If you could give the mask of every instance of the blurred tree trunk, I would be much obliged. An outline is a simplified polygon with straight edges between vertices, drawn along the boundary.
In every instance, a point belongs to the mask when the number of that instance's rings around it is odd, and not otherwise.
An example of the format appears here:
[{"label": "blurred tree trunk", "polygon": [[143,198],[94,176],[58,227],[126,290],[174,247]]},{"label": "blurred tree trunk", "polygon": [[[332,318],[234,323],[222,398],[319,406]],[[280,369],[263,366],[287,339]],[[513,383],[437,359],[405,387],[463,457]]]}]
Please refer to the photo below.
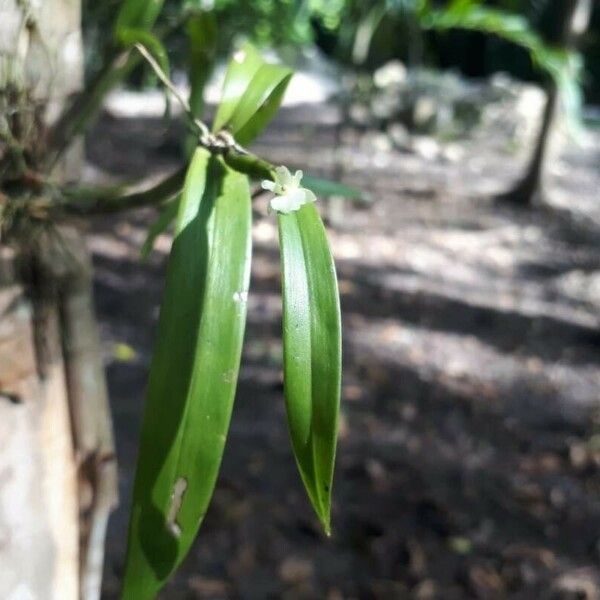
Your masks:
[{"label": "blurred tree trunk", "polygon": [[[504,200],[523,206],[528,206],[542,201],[544,193],[545,172],[551,152],[553,132],[560,99],[559,91],[554,81],[548,81],[546,85],[547,97],[539,133],[525,175],[511,191],[502,195],[499,199]],[[552,46],[566,50],[571,50],[575,48],[579,38],[587,29],[591,14],[592,0],[561,0],[557,2],[546,3],[548,8],[540,24],[541,33],[545,41]]]},{"label": "blurred tree trunk", "polygon": [[[0,597],[4,600],[94,600],[99,598],[105,529],[109,511],[116,501],[116,469],[107,395],[91,293],[91,265],[81,237],[73,228],[39,220],[29,223],[26,217],[19,228],[0,241],[0,456]],[[79,0],[0,0],[0,219],[17,206],[44,201],[44,188],[32,184],[44,159],[47,128],[55,120],[68,98],[82,86],[82,53]],[[53,178],[76,178],[81,162],[81,150],[75,147],[53,170]]]}]

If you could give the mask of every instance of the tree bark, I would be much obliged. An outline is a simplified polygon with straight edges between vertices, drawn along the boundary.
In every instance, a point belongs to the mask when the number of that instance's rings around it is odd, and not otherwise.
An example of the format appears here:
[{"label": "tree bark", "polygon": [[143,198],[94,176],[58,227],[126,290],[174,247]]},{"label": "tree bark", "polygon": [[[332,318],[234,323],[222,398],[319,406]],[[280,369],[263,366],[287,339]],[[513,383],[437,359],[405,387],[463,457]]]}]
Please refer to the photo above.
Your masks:
[{"label": "tree bark", "polygon": [[[0,598],[10,600],[97,600],[100,594],[105,529],[110,510],[116,502],[117,478],[111,422],[91,289],[91,264],[81,236],[74,229],[47,222],[25,224],[8,240],[0,239],[0,488]],[[44,163],[48,127],[58,118],[70,95],[81,88],[83,75],[79,0],[0,0],[0,212],[30,198],[15,183]],[[75,146],[55,168],[53,178],[76,179],[81,165],[81,151]]]},{"label": "tree bark", "polygon": [[[35,302],[27,295],[16,265],[16,255],[4,247],[1,254],[0,306],[0,437],[2,444],[0,460],[0,597],[11,600],[26,599],[75,600],[78,596],[78,532],[76,475],[63,362],[60,349],[59,316],[55,306],[40,297]],[[36,348],[36,339],[43,340],[44,348]]]}]

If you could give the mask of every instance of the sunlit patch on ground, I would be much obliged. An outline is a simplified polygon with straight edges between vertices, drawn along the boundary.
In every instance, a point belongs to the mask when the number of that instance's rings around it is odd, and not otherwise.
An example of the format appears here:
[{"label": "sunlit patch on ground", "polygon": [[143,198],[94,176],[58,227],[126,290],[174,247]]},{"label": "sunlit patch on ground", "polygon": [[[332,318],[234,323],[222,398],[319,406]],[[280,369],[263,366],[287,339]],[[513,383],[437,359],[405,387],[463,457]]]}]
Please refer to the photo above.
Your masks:
[{"label": "sunlit patch on ground", "polygon": [[[325,105],[317,111],[300,107],[286,113],[258,145],[261,154],[314,174],[332,174],[370,190],[376,201],[369,209],[347,206],[339,213],[325,200],[318,205],[333,224],[331,242],[337,261],[344,320],[344,361],[343,407],[331,542],[321,539],[297,478],[287,438],[282,393],[277,229],[263,198],[255,204],[253,279],[248,300],[249,322],[232,429],[218,490],[193,552],[162,598],[290,597],[299,598],[461,598],[544,597],[557,590],[598,590],[600,423],[600,206],[596,200],[600,182],[600,136],[591,134],[586,147],[569,146],[551,169],[549,200],[561,211],[544,208],[521,211],[492,205],[489,195],[506,189],[519,173],[519,162],[484,144],[471,146],[459,162],[361,146],[356,133],[345,132],[336,152],[336,109]],[[123,501],[110,526],[104,597],[116,598],[123,563],[124,537],[145,383],[170,238],[165,234],[147,263],[139,262],[139,250],[151,213],[143,211],[127,218],[99,220],[87,238],[95,255],[97,296],[116,426]],[[177,164],[162,125],[138,127],[135,120],[109,119],[100,125],[109,137],[91,145],[90,158],[104,168],[130,178]],[[115,154],[119,137],[140,138],[140,155],[135,160]],[[132,349],[136,360],[119,361],[113,353],[117,343]]]}]

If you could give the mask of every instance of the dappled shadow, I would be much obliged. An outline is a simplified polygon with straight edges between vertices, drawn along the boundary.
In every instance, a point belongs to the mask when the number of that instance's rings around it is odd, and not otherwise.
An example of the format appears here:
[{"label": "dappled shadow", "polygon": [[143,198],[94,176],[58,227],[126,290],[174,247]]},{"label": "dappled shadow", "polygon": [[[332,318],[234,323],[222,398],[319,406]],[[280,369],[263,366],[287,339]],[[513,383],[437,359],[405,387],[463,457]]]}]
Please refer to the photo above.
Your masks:
[{"label": "dappled shadow", "polygon": [[[535,313],[535,305],[531,313],[497,306],[480,304],[468,300],[468,293],[458,289],[455,296],[447,294],[420,289],[402,289],[401,285],[394,287],[386,287],[385,281],[399,275],[412,273],[384,270],[378,274],[376,269],[370,268],[355,272],[354,279],[360,279],[360,286],[355,294],[345,294],[343,298],[347,313],[357,312],[367,317],[392,317],[411,324],[423,326],[440,331],[446,331],[466,335],[473,335],[504,352],[516,352],[527,356],[534,355],[544,360],[556,361],[566,358],[570,361],[599,362],[600,356],[595,351],[600,345],[600,330],[591,326],[585,326],[556,317]],[[339,270],[343,278],[344,268]]]},{"label": "dappled shadow", "polygon": [[[580,286],[564,287],[574,273],[592,277],[600,268],[594,240],[580,238],[570,223],[554,219],[543,211],[521,212],[467,199],[463,193],[454,205],[445,193],[419,194],[436,182],[403,176],[399,167],[376,182],[384,192],[367,212],[348,209],[340,227],[330,232],[340,278],[344,327],[344,375],[338,468],[334,487],[333,538],[325,541],[302,490],[289,443],[283,403],[280,288],[275,224],[256,206],[254,258],[242,368],[222,473],[211,506],[188,560],[161,597],[167,599],[300,597],[417,598],[433,589],[431,598],[547,598],[561,573],[595,565],[600,514],[594,494],[599,487],[596,421],[600,339],[595,300]],[[124,561],[124,543],[143,400],[162,289],[168,245],[164,239],[147,262],[139,262],[138,253],[151,212],[143,211],[126,217],[99,219],[89,237],[95,261],[97,302],[105,348],[120,467],[121,506],[111,520],[104,597],[116,599]],[[122,342],[132,347],[133,356],[121,359],[113,347]],[[373,174],[359,170],[351,175],[369,181]],[[274,136],[264,139],[276,155]]]},{"label": "dappled shadow", "polygon": [[[547,391],[508,380],[496,388],[456,390],[442,373],[423,372],[421,363],[410,364],[383,341],[379,348],[354,342],[363,329],[352,322],[355,315],[374,323],[391,319],[411,325],[474,336],[489,344],[502,332],[502,352],[510,352],[519,339],[524,344],[534,330],[540,340],[568,335],[595,361],[593,347],[581,342],[591,331],[552,319],[544,319],[542,329],[531,328],[532,317],[483,309],[432,295],[408,298],[399,291],[386,292],[368,280],[385,278],[385,270],[340,267],[341,278],[355,284],[354,293],[342,296],[346,325],[344,414],[334,506],[335,533],[332,542],[324,544],[299,484],[288,442],[283,409],[279,333],[277,252],[258,243],[254,249],[259,263],[275,265],[271,272],[253,272],[246,346],[227,452],[216,496],[199,539],[197,554],[176,578],[166,599],[188,590],[188,579],[199,570],[208,577],[219,577],[226,567],[229,590],[252,589],[257,594],[281,594],[283,587],[277,575],[283,549],[318,558],[313,569],[319,591],[335,585],[366,595],[379,580],[386,598],[398,591],[383,581],[399,581],[409,589],[433,572],[437,581],[453,580],[449,587],[456,598],[473,589],[472,568],[482,562],[498,571],[522,563],[524,552],[542,580],[553,571],[535,553],[546,552],[586,565],[600,519],[600,512],[577,513],[585,504],[585,485],[593,473],[574,474],[568,460],[569,440],[585,438],[589,427],[560,417],[560,407],[550,410]],[[109,337],[125,336],[143,358],[147,355],[160,297],[160,261],[140,266],[135,260],[97,256],[99,304],[104,326],[115,326]],[[123,495],[128,496],[141,407],[141,392],[148,364],[112,363],[109,373],[123,475]],[[544,406],[544,411],[532,425],[518,406],[520,398],[527,398],[531,410]],[[565,486],[568,480],[568,502],[553,508],[549,499]],[[240,567],[241,554],[228,544],[240,545],[254,556],[249,567]],[[517,569],[509,580],[516,589],[527,584]],[[121,551],[113,550],[114,574],[118,578]],[[117,518],[126,523],[125,504]],[[467,542],[467,551],[456,550]],[[417,564],[424,552],[425,564]]]},{"label": "dappled shadow", "polygon": [[[549,309],[543,298],[523,302],[519,309],[502,306],[494,291],[477,299],[480,289],[454,285],[450,282],[438,281],[413,269],[388,266],[363,266],[358,260],[337,262],[337,271],[341,281],[343,312],[348,315],[356,314],[373,319],[396,319],[401,323],[464,335],[472,335],[503,352],[516,353],[522,356],[536,356],[545,361],[563,360],[570,363],[598,363],[600,354],[594,351],[600,346],[600,329],[592,324],[578,323],[568,311],[556,316],[545,314]],[[600,253],[597,268],[595,261],[584,265],[569,263],[570,268],[558,269],[534,263],[517,266],[517,277],[532,278],[531,271],[535,270],[538,278],[547,278],[588,267],[591,271],[600,270]],[[278,272],[272,271],[266,275],[258,276],[253,280],[252,292],[277,291]],[[258,244],[261,254],[269,257],[275,264],[278,260],[278,251],[274,248]],[[568,304],[570,299],[564,298],[563,303]],[[433,282],[437,285],[428,287]]]}]

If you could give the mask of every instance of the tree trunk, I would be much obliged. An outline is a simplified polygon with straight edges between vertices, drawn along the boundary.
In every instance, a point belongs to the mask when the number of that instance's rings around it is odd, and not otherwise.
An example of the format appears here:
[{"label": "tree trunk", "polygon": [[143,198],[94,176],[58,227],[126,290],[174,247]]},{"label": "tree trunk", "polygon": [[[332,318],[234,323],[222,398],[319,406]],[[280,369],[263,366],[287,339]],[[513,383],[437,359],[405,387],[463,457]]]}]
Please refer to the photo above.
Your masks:
[{"label": "tree trunk", "polygon": [[[78,548],[77,483],[63,363],[60,348],[59,318],[55,305],[40,300],[35,305],[27,295],[18,273],[15,254],[3,247],[1,256],[0,305],[0,438],[2,442],[0,459],[0,597],[8,599],[56,599],[75,600],[78,596]],[[44,348],[36,348],[36,340],[43,340]]]},{"label": "tree trunk", "polygon": [[[542,203],[544,194],[545,171],[552,151],[552,142],[554,126],[559,105],[559,91],[554,81],[548,81],[547,86],[547,98],[540,129],[525,175],[512,190],[500,196],[500,200],[509,202],[522,206],[529,206]],[[566,50],[572,50],[576,45],[579,37],[586,31],[590,19],[592,4],[591,0],[561,0],[560,3],[549,3],[550,8],[547,22],[542,24],[542,34],[547,44]]]},{"label": "tree trunk", "polygon": [[[11,237],[0,240],[0,493],[0,598],[10,600],[94,600],[100,597],[104,534],[109,511],[116,502],[116,467],[105,381],[91,297],[91,267],[83,241],[74,229],[47,222],[25,220],[19,229],[10,229]],[[0,236],[8,231],[6,215],[16,206],[33,201],[46,201],[23,183],[33,177],[48,150],[45,144],[47,128],[56,120],[70,95],[82,87],[82,54],[79,0],[0,0],[0,220]],[[77,178],[82,153],[75,147],[53,170],[54,179]]]}]

